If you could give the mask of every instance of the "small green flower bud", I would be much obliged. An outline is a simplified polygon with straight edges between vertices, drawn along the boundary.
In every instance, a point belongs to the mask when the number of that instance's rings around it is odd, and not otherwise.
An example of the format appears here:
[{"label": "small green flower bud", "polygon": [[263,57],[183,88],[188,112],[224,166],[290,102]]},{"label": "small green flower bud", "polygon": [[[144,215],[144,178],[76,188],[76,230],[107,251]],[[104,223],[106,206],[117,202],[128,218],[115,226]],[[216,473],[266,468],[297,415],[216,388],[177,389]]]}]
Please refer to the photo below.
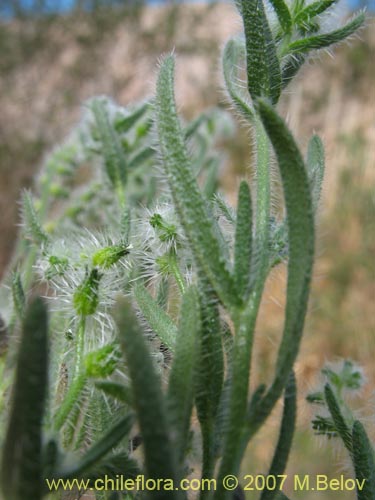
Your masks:
[{"label": "small green flower bud", "polygon": [[173,241],[177,239],[177,227],[173,224],[168,224],[163,218],[160,214],[156,213],[150,218],[150,224],[153,228],[157,230],[159,237],[162,242],[169,242]]},{"label": "small green flower bud", "polygon": [[326,376],[329,383],[336,387],[339,391],[343,389],[356,390],[360,389],[363,384],[363,377],[361,369],[357,366],[353,364],[350,360],[345,360],[340,368],[335,370],[327,366],[322,369],[322,373]]},{"label": "small green flower bud", "polygon": [[88,377],[98,378],[102,378],[111,375],[116,368],[118,362],[121,357],[119,350],[116,346],[112,345],[106,345],[96,351],[90,353],[86,356],[85,361],[85,365],[86,373]]},{"label": "small green flower bud", "polygon": [[93,255],[92,262],[94,266],[100,267],[104,269],[108,269],[118,262],[121,258],[129,253],[129,246],[125,245],[114,245],[103,248],[99,250]]},{"label": "small green flower bud", "polygon": [[58,256],[51,255],[48,260],[49,264],[49,266],[47,270],[46,271],[46,277],[47,279],[51,279],[56,276],[63,276],[65,273],[69,265],[69,261],[67,258],[63,257],[56,257]]},{"label": "small green flower bud", "polygon": [[170,254],[166,254],[156,258],[155,261],[158,267],[161,274],[166,277],[172,274],[170,258]]},{"label": "small green flower bud", "polygon": [[99,285],[101,277],[102,276],[96,268],[94,268],[88,273],[87,273],[81,285],[79,285],[74,293],[73,298],[73,303],[74,307],[78,314],[85,316],[91,315],[95,313],[98,306],[99,299],[98,295],[99,289]]}]

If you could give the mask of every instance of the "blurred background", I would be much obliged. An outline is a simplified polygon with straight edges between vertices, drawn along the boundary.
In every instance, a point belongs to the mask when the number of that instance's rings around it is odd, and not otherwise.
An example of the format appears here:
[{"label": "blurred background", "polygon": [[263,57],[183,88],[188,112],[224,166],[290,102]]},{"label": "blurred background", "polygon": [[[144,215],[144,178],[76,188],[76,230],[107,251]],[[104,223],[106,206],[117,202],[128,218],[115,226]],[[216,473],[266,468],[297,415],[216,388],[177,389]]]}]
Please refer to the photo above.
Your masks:
[{"label": "blurred background", "polygon": [[[63,139],[80,117],[82,102],[95,95],[107,94],[123,106],[152,94],[158,57],[174,48],[178,56],[177,95],[182,114],[190,119],[204,108],[214,105],[226,106],[220,78],[220,50],[225,40],[241,28],[233,5],[228,2],[181,2],[106,0],[0,0],[0,253],[0,274],[4,273],[16,239],[19,207],[17,203],[22,187],[32,187],[33,178],[48,151]],[[312,433],[310,422],[313,412],[305,401],[306,394],[319,384],[319,372],[326,361],[349,358],[363,365],[367,380],[362,397],[353,403],[368,419],[369,432],[374,434],[375,385],[375,172],[375,32],[371,12],[375,7],[374,1],[347,0],[338,12],[341,17],[349,16],[353,9],[367,6],[370,16],[366,28],[356,37],[336,50],[334,56],[324,53],[310,62],[288,91],[280,107],[302,148],[306,147],[308,139],[314,131],[323,137],[327,153],[326,177],[318,231],[318,255],[309,318],[297,368],[300,396],[298,430],[288,472],[303,474],[327,474],[334,478],[347,471],[345,454],[332,439],[327,445]],[[285,270],[280,269],[271,277],[262,309],[256,346],[257,379],[272,371],[272,353],[282,325]],[[236,140],[225,146],[229,154],[221,185],[232,201],[239,177],[245,175],[249,164],[250,144],[246,131],[239,129]],[[279,420],[277,409],[266,428],[251,445],[243,469],[245,473],[265,472]],[[355,494],[339,492],[292,493],[290,483],[286,486],[293,499],[352,499]]]}]

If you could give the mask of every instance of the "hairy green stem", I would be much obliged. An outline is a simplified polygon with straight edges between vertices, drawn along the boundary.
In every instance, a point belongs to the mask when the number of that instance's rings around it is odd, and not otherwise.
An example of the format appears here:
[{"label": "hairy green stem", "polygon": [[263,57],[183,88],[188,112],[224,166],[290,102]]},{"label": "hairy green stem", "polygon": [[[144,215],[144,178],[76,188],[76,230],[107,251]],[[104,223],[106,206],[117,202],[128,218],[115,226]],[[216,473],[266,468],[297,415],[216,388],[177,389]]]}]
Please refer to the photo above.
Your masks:
[{"label": "hairy green stem", "polygon": [[186,286],[185,281],[178,264],[177,260],[177,256],[178,255],[174,254],[170,256],[170,269],[172,274],[175,279],[181,293],[181,294],[185,294]]},{"label": "hairy green stem", "polygon": [[86,316],[81,316],[78,326],[75,347],[75,359],[72,380],[62,403],[54,418],[54,429],[59,431],[64,424],[85,385],[86,379],[86,375],[83,367],[84,349],[84,341],[86,322]]}]

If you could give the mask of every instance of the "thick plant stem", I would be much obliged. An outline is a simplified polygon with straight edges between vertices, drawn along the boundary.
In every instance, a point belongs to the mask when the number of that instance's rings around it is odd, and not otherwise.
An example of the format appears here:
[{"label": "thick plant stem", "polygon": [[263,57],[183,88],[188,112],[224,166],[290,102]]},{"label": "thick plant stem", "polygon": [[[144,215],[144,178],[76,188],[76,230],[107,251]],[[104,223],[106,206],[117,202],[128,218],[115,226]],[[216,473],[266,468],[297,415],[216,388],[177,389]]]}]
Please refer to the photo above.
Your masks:
[{"label": "thick plant stem", "polygon": [[64,424],[85,385],[86,377],[83,366],[84,344],[84,340],[86,321],[86,317],[82,316],[78,325],[75,349],[75,360],[72,380],[62,403],[54,418],[54,429],[59,431]]}]

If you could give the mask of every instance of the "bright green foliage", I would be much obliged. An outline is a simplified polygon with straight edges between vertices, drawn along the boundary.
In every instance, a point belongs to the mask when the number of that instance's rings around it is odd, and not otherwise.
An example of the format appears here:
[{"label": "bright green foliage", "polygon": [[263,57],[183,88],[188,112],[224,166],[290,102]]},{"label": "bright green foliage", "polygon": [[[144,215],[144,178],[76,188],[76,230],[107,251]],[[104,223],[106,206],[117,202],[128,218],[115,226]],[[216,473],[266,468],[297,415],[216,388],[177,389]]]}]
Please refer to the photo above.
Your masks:
[{"label": "bright green foliage", "polygon": [[[296,383],[293,372],[306,317],[314,257],[315,227],[325,167],[323,144],[317,135],[311,138],[305,156],[275,107],[283,90],[313,51],[333,45],[356,31],[364,22],[363,14],[327,34],[321,31],[322,16],[335,1],[273,0],[237,0],[245,35],[228,41],[223,52],[222,69],[229,102],[246,125],[252,140],[254,179],[241,180],[237,195],[237,206],[233,208],[218,189],[222,150],[214,147],[231,137],[235,129],[226,112],[212,108],[185,124],[178,118],[174,94],[174,56],[166,56],[160,65],[155,98],[126,109],[103,97],[91,100],[81,124],[77,126],[65,144],[51,154],[43,168],[34,195],[23,194],[23,234],[15,256],[16,270],[8,280],[12,312],[6,323],[6,343],[23,328],[1,468],[2,489],[7,500],[40,499],[47,493],[43,478],[114,478],[119,474],[131,479],[141,473],[150,478],[176,481],[191,474],[217,480],[217,491],[200,491],[200,500],[231,500],[242,493],[241,484],[235,494],[223,489],[223,478],[230,473],[238,476],[244,454],[251,440],[284,394],[284,409],[269,475],[284,474],[292,445],[296,419]],[[357,479],[366,481],[366,488],[358,492],[358,500],[374,498],[374,450],[363,426],[353,415],[345,400],[346,392],[361,388],[362,374],[351,362],[345,362],[340,370],[325,368],[326,387],[309,396],[309,401],[324,406],[330,415],[317,415],[312,424],[317,433],[342,439],[351,457]],[[266,281],[272,269],[283,262],[288,268],[284,324],[269,385],[261,381],[253,391],[253,373],[259,361],[252,356],[257,320]],[[50,312],[52,350],[47,357],[47,313],[40,299],[26,305],[35,281],[40,281],[56,303]],[[149,494],[138,491],[136,498],[186,499],[190,495],[167,484]],[[12,371],[0,361],[0,408],[6,407]],[[284,210],[278,212],[271,202],[278,187],[271,172],[275,163],[280,175]],[[287,500],[285,493],[275,490],[264,490],[260,500]],[[115,497],[96,492],[96,500],[111,500]],[[116,498],[134,498],[134,494],[115,492]],[[82,184],[82,170],[88,181]]]}]

